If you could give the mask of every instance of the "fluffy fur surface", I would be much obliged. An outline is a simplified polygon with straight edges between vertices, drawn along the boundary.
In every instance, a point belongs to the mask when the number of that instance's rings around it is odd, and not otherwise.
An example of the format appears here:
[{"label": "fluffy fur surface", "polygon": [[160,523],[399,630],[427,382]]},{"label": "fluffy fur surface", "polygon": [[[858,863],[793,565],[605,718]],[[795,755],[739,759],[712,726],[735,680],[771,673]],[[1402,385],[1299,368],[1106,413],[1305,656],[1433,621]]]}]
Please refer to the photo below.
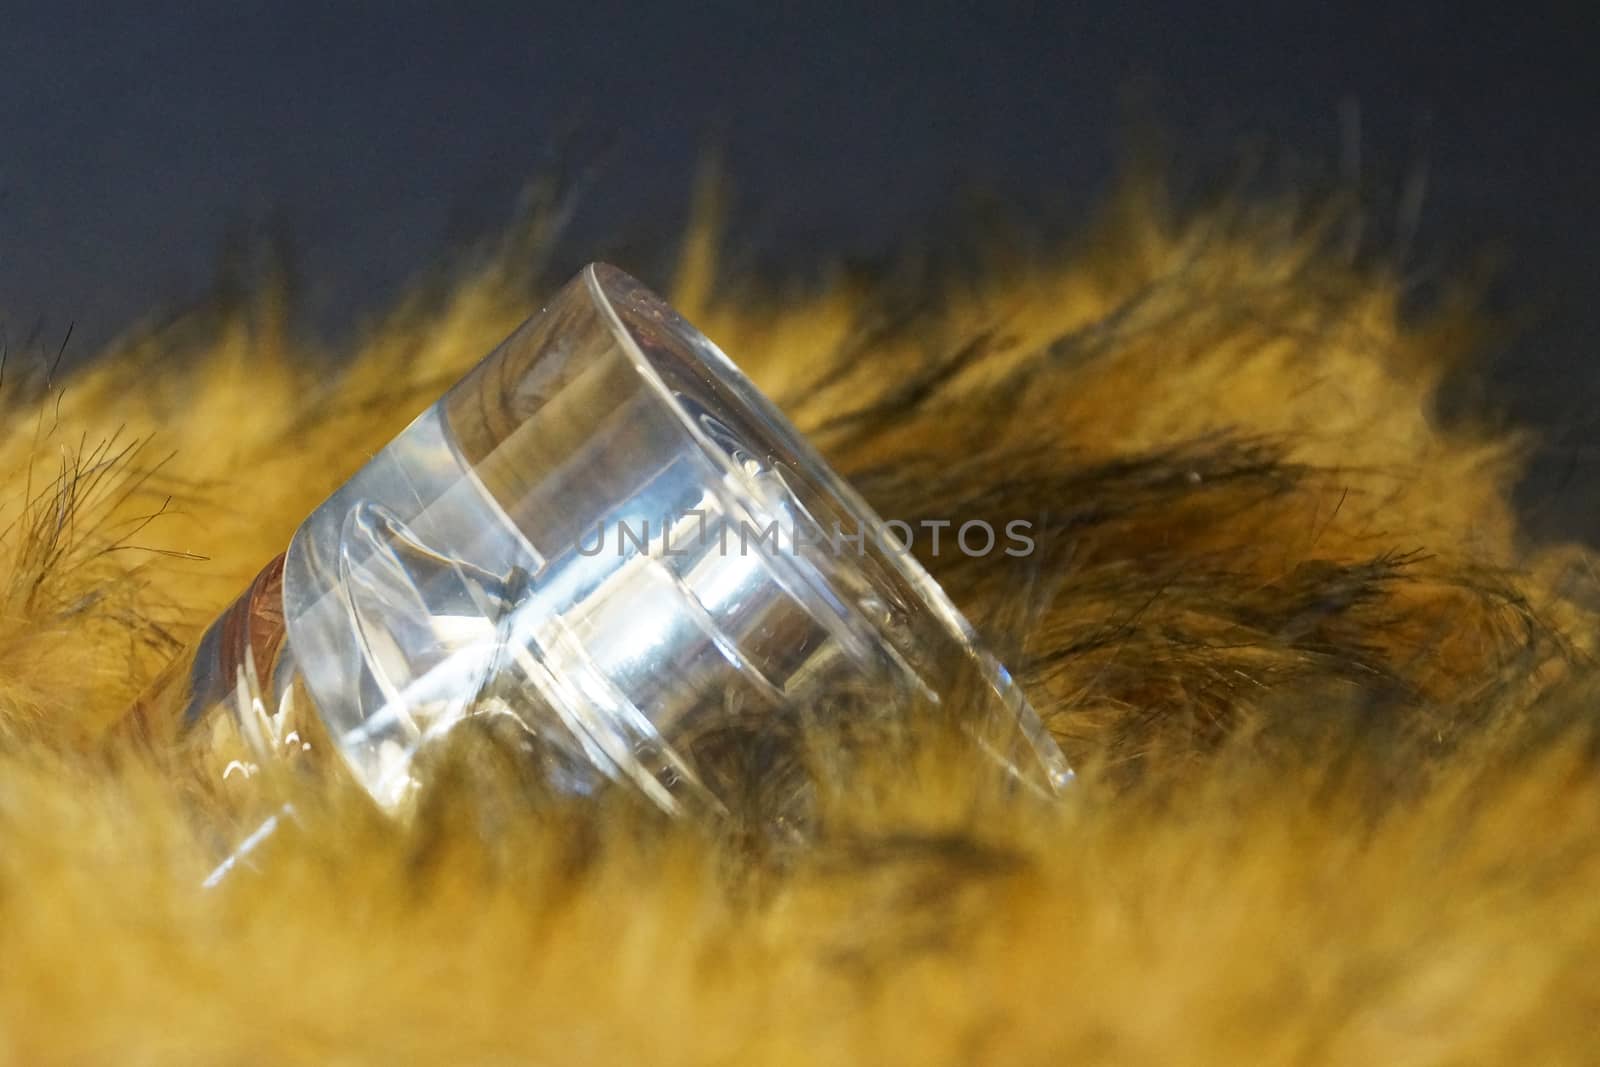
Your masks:
[{"label": "fluffy fur surface", "polygon": [[0,442],[0,1051],[10,1063],[1360,1063],[1593,1062],[1600,993],[1600,794],[1589,686],[1595,633],[1588,556],[1521,545],[1506,491],[1518,468],[1517,440],[1435,417],[1438,387],[1481,328],[1463,304],[1412,314],[1397,270],[1346,256],[1349,211],[1243,198],[1177,210],[1155,183],[1132,181],[1070,252],[986,263],[965,275],[844,276],[807,293],[750,293],[715,277],[713,227],[695,227],[670,294],[687,316],[737,357],[886,515],[1033,518],[1041,547],[1031,559],[939,557],[934,570],[1018,672],[1081,775],[1061,804],[995,798],[962,763],[939,755],[866,771],[826,793],[819,840],[804,850],[662,823],[622,802],[572,809],[539,801],[490,745],[463,742],[408,825],[386,823],[338,788],[309,797],[259,868],[203,892],[223,828],[136,759],[105,766],[90,741],[283,544],[306,511],[539,304],[551,211],[539,211],[456,282],[419,295],[370,328],[350,354],[301,351],[272,288],[148,329],[65,381],[8,359]]}]

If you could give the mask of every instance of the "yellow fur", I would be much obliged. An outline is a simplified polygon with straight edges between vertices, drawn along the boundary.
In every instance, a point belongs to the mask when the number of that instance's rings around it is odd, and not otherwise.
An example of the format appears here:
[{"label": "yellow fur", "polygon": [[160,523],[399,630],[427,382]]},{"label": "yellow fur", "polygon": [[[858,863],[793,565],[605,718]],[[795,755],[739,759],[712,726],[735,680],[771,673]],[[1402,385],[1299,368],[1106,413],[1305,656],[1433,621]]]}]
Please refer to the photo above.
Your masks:
[{"label": "yellow fur", "polygon": [[259,869],[202,892],[222,831],[139,762],[107,768],[86,744],[272,554],[314,504],[536,306],[545,216],[479,260],[446,294],[412,300],[372,327],[353,354],[297,352],[270,285],[250,304],[151,328],[64,382],[11,367],[0,451],[5,488],[0,566],[0,1053],[12,1063],[1335,1063],[1590,1062],[1600,936],[1600,798],[1586,682],[1595,621],[1570,595],[1590,584],[1588,557],[1572,549],[1526,553],[1507,499],[1518,443],[1434,418],[1435,390],[1477,327],[1457,309],[1405,324],[1395,274],[1337,256],[1339,215],[1247,202],[1174,214],[1152,184],[1131,182],[1074,254],[990,264],[975,281],[898,285],[851,278],[784,298],[725,289],[705,222],[692,235],[673,289],[684,313],[739,359],[886,513],[1038,514],[1050,530],[1034,562],[942,561],[940,576],[1007,654],[1084,775],[1059,806],[996,797],[937,751],[906,766],[870,768],[826,797],[821,841],[799,853],[663,825],[621,802],[594,810],[520,804],[514,770],[463,752],[410,825],[384,823],[343,790],[309,797]]}]

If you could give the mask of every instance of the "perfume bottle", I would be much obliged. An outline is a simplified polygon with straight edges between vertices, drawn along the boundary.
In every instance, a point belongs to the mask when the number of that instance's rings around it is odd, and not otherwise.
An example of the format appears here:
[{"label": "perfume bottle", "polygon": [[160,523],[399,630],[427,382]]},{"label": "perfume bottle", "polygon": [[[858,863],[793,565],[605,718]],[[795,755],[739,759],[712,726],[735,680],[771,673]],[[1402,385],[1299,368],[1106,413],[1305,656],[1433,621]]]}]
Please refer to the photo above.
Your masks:
[{"label": "perfume bottle", "polygon": [[285,548],[139,703],[126,728],[197,773],[210,789],[236,790],[270,764],[313,762],[351,775],[382,809],[401,812],[425,775],[419,756],[460,723],[485,716],[511,728],[553,791],[578,797],[617,787],[635,790],[670,814],[727,810],[740,801],[715,756],[728,736],[788,735],[829,707],[841,727],[945,707],[978,750],[1025,782],[1052,792],[1071,772],[1008,672],[979,645],[972,628],[912,555],[727,357],[644,286],[615,268],[592,264],[308,516]]}]

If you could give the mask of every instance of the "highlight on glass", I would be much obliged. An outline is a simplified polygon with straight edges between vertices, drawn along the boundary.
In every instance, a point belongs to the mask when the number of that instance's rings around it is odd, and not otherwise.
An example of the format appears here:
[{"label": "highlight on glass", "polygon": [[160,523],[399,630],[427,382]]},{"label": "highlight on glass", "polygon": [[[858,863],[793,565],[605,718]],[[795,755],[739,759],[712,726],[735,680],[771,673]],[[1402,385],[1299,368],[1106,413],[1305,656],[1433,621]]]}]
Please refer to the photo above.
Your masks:
[{"label": "highlight on glass", "polygon": [[[717,763],[730,738],[787,737],[819,722],[817,708],[831,708],[841,729],[943,706],[981,756],[1048,793],[1071,776],[1060,752],[1013,681],[929,574],[734,364],[664,302],[617,268],[592,264],[307,517],[288,545],[139,703],[126,728],[226,791],[275,762],[321,759],[348,772],[382,809],[401,811],[426,775],[423,752],[464,721],[489,718],[510,730],[553,792],[583,797],[614,786],[635,790],[668,813],[736,810],[744,792]],[[774,529],[828,531],[821,537],[770,537]],[[654,531],[654,536],[605,538],[606,530]]]}]

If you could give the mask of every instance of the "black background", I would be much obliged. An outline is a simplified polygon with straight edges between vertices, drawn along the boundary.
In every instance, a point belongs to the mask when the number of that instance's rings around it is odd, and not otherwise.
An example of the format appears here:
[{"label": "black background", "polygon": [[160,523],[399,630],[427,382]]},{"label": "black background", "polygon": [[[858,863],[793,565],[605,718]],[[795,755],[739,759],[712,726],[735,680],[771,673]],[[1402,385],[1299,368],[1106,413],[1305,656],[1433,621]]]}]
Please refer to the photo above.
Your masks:
[{"label": "black background", "polygon": [[222,3],[188,6],[0,5],[0,310],[9,337],[58,337],[73,323],[75,353],[85,353],[142,317],[205,295],[227,233],[271,223],[292,233],[308,329],[347,331],[462,241],[506,221],[525,182],[556,162],[586,162],[592,177],[574,225],[574,241],[628,233],[668,240],[681,221],[696,160],[716,145],[736,196],[741,246],[766,268],[801,267],[830,252],[868,257],[938,232],[951,207],[976,190],[1017,218],[1070,224],[1108,185],[1133,96],[1190,145],[1227,148],[1250,140],[1396,184],[1425,175],[1425,196],[1411,255],[1420,272],[1495,250],[1502,265],[1497,300],[1529,323],[1498,350],[1490,399],[1547,433],[1524,498],[1541,533],[1600,536],[1600,431],[1587,409],[1600,393],[1596,179],[1600,177],[1600,38],[1586,6],[1200,4],[808,6],[573,3],[554,5]]}]

